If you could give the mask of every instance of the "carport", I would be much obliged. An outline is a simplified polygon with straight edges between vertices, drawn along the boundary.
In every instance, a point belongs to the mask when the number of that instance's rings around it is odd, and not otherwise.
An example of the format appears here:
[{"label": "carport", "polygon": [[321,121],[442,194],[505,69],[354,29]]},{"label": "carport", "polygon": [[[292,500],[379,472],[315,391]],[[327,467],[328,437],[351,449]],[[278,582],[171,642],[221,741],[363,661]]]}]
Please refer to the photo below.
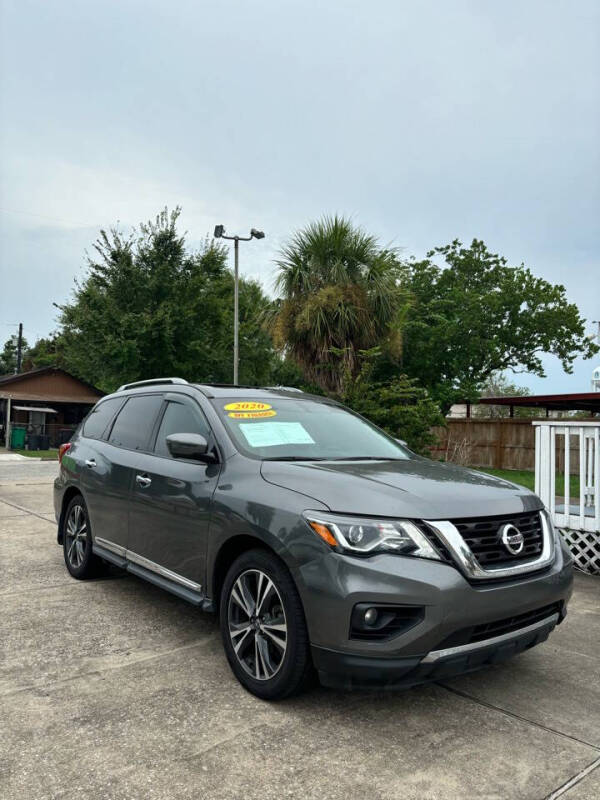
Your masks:
[{"label": "carport", "polygon": [[[509,417],[514,418],[514,408],[534,408],[544,410],[548,418],[551,411],[584,411],[591,417],[595,414],[600,414],[600,392],[586,392],[584,393],[577,393],[542,395],[510,396],[481,397],[476,404],[509,407]],[[471,417],[471,403],[466,401],[466,416]]]}]

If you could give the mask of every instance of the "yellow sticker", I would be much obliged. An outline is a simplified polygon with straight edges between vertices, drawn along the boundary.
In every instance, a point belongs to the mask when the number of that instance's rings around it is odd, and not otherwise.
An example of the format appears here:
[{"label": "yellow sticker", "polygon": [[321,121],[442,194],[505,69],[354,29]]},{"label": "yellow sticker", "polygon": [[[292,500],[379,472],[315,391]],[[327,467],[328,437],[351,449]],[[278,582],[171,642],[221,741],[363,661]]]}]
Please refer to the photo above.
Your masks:
[{"label": "yellow sticker", "polygon": [[244,401],[240,402],[233,402],[224,406],[225,411],[264,411],[272,408],[271,404],[251,401]]},{"label": "yellow sticker", "polygon": [[236,419],[249,419],[264,418],[276,416],[277,412],[271,409],[272,410],[256,411],[245,411],[231,412],[227,415],[231,418]]}]

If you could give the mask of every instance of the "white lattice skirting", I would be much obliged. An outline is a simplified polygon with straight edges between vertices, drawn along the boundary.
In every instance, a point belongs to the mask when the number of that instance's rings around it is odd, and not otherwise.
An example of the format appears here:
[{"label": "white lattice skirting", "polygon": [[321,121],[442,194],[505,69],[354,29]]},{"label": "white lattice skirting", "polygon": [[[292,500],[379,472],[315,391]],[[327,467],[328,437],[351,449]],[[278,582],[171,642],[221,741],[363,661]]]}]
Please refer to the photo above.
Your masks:
[{"label": "white lattice skirting", "polygon": [[573,556],[577,568],[584,572],[591,574],[600,575],[600,534],[595,532],[566,529],[561,528],[560,532],[567,544]]}]

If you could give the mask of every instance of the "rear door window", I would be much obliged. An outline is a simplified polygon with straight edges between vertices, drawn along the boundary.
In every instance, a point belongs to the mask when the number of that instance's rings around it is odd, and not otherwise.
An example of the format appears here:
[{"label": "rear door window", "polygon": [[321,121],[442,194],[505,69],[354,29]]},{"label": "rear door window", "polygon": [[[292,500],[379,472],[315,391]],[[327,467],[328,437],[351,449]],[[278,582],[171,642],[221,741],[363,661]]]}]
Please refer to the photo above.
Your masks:
[{"label": "rear door window", "polygon": [[129,398],[119,413],[110,433],[109,442],[114,445],[134,450],[148,450],[149,439],[157,416],[162,404],[163,395],[145,395],[143,396]]},{"label": "rear door window", "polygon": [[97,439],[101,437],[115,413],[123,402],[123,397],[118,398],[112,398],[99,403],[92,411],[85,421],[83,429],[83,436]]}]

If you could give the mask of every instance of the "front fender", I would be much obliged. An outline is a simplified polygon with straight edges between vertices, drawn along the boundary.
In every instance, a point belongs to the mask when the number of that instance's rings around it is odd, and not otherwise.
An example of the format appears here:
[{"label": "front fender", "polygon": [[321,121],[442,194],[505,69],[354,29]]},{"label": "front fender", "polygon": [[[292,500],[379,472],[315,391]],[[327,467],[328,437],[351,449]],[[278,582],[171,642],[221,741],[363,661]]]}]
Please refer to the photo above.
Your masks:
[{"label": "front fender", "polygon": [[313,561],[321,559],[327,552],[327,545],[312,532],[301,515],[307,509],[327,510],[323,504],[294,491],[275,486],[248,476],[246,488],[244,478],[240,477],[240,485],[230,483],[220,480],[214,495],[211,515],[207,559],[206,593],[209,598],[215,599],[215,566],[224,547],[235,538],[247,537],[270,549],[285,563],[293,577],[302,599],[306,589],[302,575],[302,568]]}]

